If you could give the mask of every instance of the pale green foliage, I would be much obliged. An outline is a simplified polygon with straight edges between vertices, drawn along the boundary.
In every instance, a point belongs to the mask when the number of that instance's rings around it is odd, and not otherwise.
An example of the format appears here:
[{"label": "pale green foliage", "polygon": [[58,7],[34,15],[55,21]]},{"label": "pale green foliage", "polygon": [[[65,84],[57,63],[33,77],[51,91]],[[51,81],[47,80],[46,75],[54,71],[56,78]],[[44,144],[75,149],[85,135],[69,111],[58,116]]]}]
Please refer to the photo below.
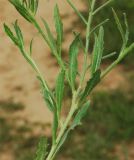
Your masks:
[{"label": "pale green foliage", "polygon": [[[60,71],[57,78],[54,91],[50,88],[44,77],[42,75],[37,65],[32,57],[32,53],[33,39],[31,41],[29,46],[29,51],[26,51],[23,35],[17,21],[13,25],[15,33],[13,33],[9,27],[5,23],[4,26],[5,31],[10,38],[19,49],[21,53],[36,73],[36,75],[40,83],[41,88],[41,92],[48,108],[49,108],[53,115],[52,134],[52,142],[50,151],[46,152],[47,148],[47,142],[45,138],[41,138],[37,152],[37,156],[35,160],[53,160],[66,139],[69,133],[76,127],[81,124],[81,122],[87,112],[90,105],[90,100],[89,102],[88,97],[92,91],[101,80],[134,48],[134,43],[128,46],[129,31],[126,16],[124,13],[124,22],[126,27],[124,31],[124,29],[115,11],[113,9],[113,13],[116,23],[121,35],[123,43],[121,50],[117,59],[103,71],[101,68],[102,60],[109,58],[117,53],[116,52],[103,56],[104,48],[104,25],[109,19],[104,20],[93,28],[92,23],[94,16],[113,0],[109,0],[97,9],[96,7],[96,0],[88,0],[89,4],[89,15],[87,19],[83,16],[75,6],[71,0],[66,0],[85,25],[86,34],[85,35],[85,40],[83,41],[81,37],[81,34],[74,31],[74,39],[70,45],[68,52],[69,59],[67,63],[62,59],[62,48],[63,38],[66,39],[63,33],[63,26],[62,21],[57,3],[54,9],[54,19],[56,34],[56,36],[52,33],[49,24],[42,17],[42,21],[44,25],[43,29],[38,22],[35,16],[38,8],[38,0],[9,0],[9,1],[25,19],[33,25],[37,30],[37,31],[45,41],[49,47],[52,53],[55,57],[59,65]],[[61,114],[63,107],[63,99],[65,82],[68,83],[72,92],[72,101],[69,113],[63,118]],[[83,67],[81,73],[78,69],[78,56],[79,52],[83,53],[84,60]],[[94,36],[94,45],[91,57],[91,62],[88,61],[89,56],[89,52],[90,42],[91,36]],[[86,78],[84,77],[90,77],[86,84]],[[80,79],[79,80],[76,86],[76,79]]]},{"label": "pale green foliage", "polygon": [[102,26],[100,28],[98,38],[96,34],[95,36],[95,42],[93,52],[92,60],[91,71],[93,75],[100,67],[103,53],[104,45],[104,30]]},{"label": "pale green foliage", "polygon": [[78,67],[77,57],[79,50],[79,35],[77,35],[71,45],[69,51],[69,63],[70,61],[69,68],[69,77],[71,86],[74,91],[75,85],[75,81],[77,73]]},{"label": "pale green foliage", "polygon": [[64,85],[65,71],[63,70],[61,70],[58,76],[56,83],[55,91],[56,93],[56,98],[57,112],[59,118],[60,116],[61,111],[62,107],[61,109],[62,106],[62,102],[64,93]]}]

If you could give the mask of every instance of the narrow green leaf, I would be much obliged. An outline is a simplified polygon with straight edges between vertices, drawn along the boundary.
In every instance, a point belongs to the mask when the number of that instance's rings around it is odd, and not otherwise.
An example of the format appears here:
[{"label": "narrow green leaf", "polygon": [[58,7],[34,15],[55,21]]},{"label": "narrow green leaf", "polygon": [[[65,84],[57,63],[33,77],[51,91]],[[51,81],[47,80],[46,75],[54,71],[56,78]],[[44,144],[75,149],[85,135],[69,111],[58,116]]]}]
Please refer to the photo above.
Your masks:
[{"label": "narrow green leaf", "polygon": [[91,73],[93,74],[95,72],[96,68],[96,63],[98,56],[98,45],[99,41],[98,43],[98,38],[96,34],[95,35],[95,41],[92,55],[91,64]]},{"label": "narrow green leaf", "polygon": [[86,114],[90,105],[90,101],[87,101],[80,109],[76,115],[73,121],[73,124],[71,125],[71,129],[73,129],[77,126],[82,124],[81,123],[82,117],[83,119]]},{"label": "narrow green leaf", "polygon": [[75,81],[78,69],[77,70],[78,66],[77,57],[79,50],[79,35],[77,35],[71,45],[69,51],[69,64],[70,62],[69,67],[69,72],[70,82],[73,89],[75,88]]},{"label": "narrow green leaf", "polygon": [[56,5],[54,9],[54,14],[55,26],[57,34],[57,44],[58,52],[61,56],[61,49],[63,38],[63,26],[60,16],[58,5]]},{"label": "narrow green leaf", "polygon": [[[79,36],[80,49],[81,48],[84,52],[85,55],[86,51],[84,43],[81,37],[82,36]],[[73,31],[74,36],[80,35],[80,34],[79,32]]]},{"label": "narrow green leaf", "polygon": [[49,41],[49,45],[53,54],[56,55],[57,53],[57,49],[55,40],[52,33],[51,32],[49,27],[46,21],[42,18],[42,20],[46,29]]},{"label": "narrow green leaf", "polygon": [[18,40],[14,35],[12,31],[10,29],[6,24],[4,24],[4,28],[5,32],[9,37],[15,44],[16,45],[18,46],[19,44],[18,45]]},{"label": "narrow green leaf", "polygon": [[80,18],[83,22],[83,23],[87,25],[87,22],[85,18],[78,10],[73,3],[69,0],[67,0],[68,3],[72,8],[75,12]]},{"label": "narrow green leaf", "polygon": [[50,111],[54,112],[55,107],[55,103],[51,93],[51,91],[50,91],[45,87],[43,82],[41,78],[38,76],[37,77],[40,82],[42,94],[45,101],[47,105],[50,110]]},{"label": "narrow green leaf", "polygon": [[33,160],[44,160],[45,159],[47,152],[46,154],[47,146],[47,139],[45,137],[41,137],[40,139],[36,153],[36,158]]},{"label": "narrow green leaf", "polygon": [[124,42],[124,34],[125,36],[123,28],[117,15],[114,9],[112,8],[113,13],[115,21],[117,25],[118,29],[120,32],[123,42]]},{"label": "narrow green leaf", "polygon": [[86,97],[90,94],[94,87],[100,82],[100,78],[101,72],[100,70],[97,70],[93,75],[91,79],[88,81],[84,91],[82,95],[81,100],[84,101]]},{"label": "narrow green leaf", "polygon": [[123,44],[121,49],[121,53],[123,53],[123,51],[126,47],[128,42],[129,34],[128,22],[127,21],[126,15],[124,12],[124,20],[126,28],[126,31],[124,31],[124,30],[117,15],[114,9],[112,9],[115,21],[117,25],[118,29],[120,32],[122,38]]},{"label": "narrow green leaf", "polygon": [[91,68],[91,73],[94,74],[100,67],[101,62],[104,48],[104,31],[103,27],[100,27],[99,34],[98,38],[95,34],[95,43],[93,51],[92,63]]},{"label": "narrow green leaf", "polygon": [[18,25],[17,19],[14,24],[14,28],[16,32],[16,34],[18,38],[18,40],[21,46],[24,46],[24,41],[22,33],[20,27]]},{"label": "narrow green leaf", "polygon": [[56,102],[57,106],[58,116],[60,115],[62,103],[63,96],[64,90],[64,85],[65,71],[61,70],[61,71],[58,76],[56,83]]},{"label": "narrow green leaf", "polygon": [[124,13],[124,20],[126,28],[125,39],[125,45],[126,47],[129,37],[129,30],[128,23],[126,15],[126,13]]}]

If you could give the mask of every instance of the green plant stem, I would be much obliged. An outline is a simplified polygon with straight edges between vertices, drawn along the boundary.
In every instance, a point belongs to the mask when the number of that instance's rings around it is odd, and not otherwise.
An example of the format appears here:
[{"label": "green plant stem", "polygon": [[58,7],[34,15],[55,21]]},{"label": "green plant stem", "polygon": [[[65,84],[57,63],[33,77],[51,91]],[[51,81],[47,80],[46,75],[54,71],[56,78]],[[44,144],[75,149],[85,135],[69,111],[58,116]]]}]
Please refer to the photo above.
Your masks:
[{"label": "green plant stem", "polygon": [[97,14],[97,13],[109,4],[114,0],[108,0],[108,1],[98,8],[93,12],[93,15]]},{"label": "green plant stem", "polygon": [[77,94],[75,91],[73,95],[72,103],[71,107],[70,112],[69,112],[64,124],[61,129],[58,135],[56,140],[56,144],[52,145],[52,147],[47,158],[45,159],[48,160],[53,160],[54,157],[56,153],[57,149],[59,146],[59,144],[61,140],[64,135],[67,128],[76,110],[78,106],[77,102],[76,98],[77,100]]},{"label": "green plant stem", "polygon": [[102,71],[101,78],[102,79],[115,67],[119,62],[119,60],[118,59],[116,60],[107,68],[106,69],[103,73]]},{"label": "green plant stem", "polygon": [[120,52],[118,59],[117,57],[117,61],[116,59],[107,69],[106,67],[106,71],[105,69],[103,73],[102,71],[101,78],[102,80],[115,66],[123,60],[125,56],[128,56],[126,55],[134,49],[134,43],[132,43],[132,44],[121,53]]},{"label": "green plant stem", "polygon": [[91,6],[91,10],[90,8],[89,14],[87,26],[86,33],[86,44],[84,58],[83,70],[81,76],[80,84],[79,91],[81,89],[83,81],[84,81],[85,76],[87,69],[87,65],[88,53],[90,41],[91,26],[92,23],[93,15],[92,16],[94,9],[96,0],[93,0]]},{"label": "green plant stem", "polygon": [[23,55],[28,62],[32,67],[37,74],[39,76],[43,83],[44,87],[48,90],[49,90],[48,84],[47,83],[44,79],[42,75],[35,62],[29,55],[25,50],[24,48],[21,48],[21,51]]}]

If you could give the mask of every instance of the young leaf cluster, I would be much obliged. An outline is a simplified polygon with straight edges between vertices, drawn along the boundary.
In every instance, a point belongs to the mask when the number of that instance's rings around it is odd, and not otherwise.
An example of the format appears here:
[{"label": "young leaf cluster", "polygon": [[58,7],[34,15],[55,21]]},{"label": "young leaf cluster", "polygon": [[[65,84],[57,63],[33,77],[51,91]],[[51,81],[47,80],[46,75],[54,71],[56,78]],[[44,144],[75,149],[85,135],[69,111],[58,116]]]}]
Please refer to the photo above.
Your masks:
[{"label": "young leaf cluster", "polygon": [[[124,21],[126,28],[124,29],[116,13],[113,9],[113,15],[119,31],[121,35],[123,43],[118,58],[104,70],[101,69],[102,60],[109,58],[117,53],[116,52],[103,56],[104,52],[104,40],[105,32],[104,25],[109,19],[104,20],[93,28],[92,23],[95,15],[100,12],[103,8],[109,4],[113,0],[109,0],[97,9],[96,7],[96,0],[88,0],[89,4],[89,13],[88,20],[83,16],[75,6],[71,0],[66,0],[70,6],[79,17],[82,22],[85,26],[85,40],[83,41],[80,33],[74,32],[74,38],[69,47],[68,52],[68,62],[66,63],[62,58],[62,50],[63,38],[66,39],[63,33],[63,25],[62,20],[60,14],[58,5],[56,4],[54,8],[54,21],[56,33],[56,37],[52,32],[49,25],[45,19],[41,18],[44,25],[43,29],[38,22],[35,16],[38,8],[38,0],[8,0],[16,9],[27,21],[31,23],[46,43],[59,64],[60,70],[55,83],[55,87],[54,91],[50,88],[44,77],[40,71],[32,56],[32,52],[33,38],[29,46],[29,51],[25,50],[25,45],[23,35],[17,21],[13,24],[14,32],[5,23],[4,26],[5,32],[19,49],[22,54],[27,61],[31,66],[35,72],[38,80],[39,80],[41,88],[41,92],[48,108],[52,112],[53,116],[52,133],[52,143],[49,151],[48,147],[47,139],[41,138],[38,148],[36,158],[35,160],[53,160],[63,144],[67,137],[69,133],[82,123],[81,122],[87,112],[90,105],[90,100],[89,102],[88,97],[96,86],[127,54],[134,48],[134,43],[128,46],[128,42],[129,34],[127,21],[125,13],[124,16]],[[65,83],[68,83],[72,92],[72,102],[68,114],[64,117],[62,117],[63,104]],[[79,61],[78,56],[79,52],[83,52],[84,61],[81,73],[78,68]],[[90,41],[92,35],[94,38],[94,45],[93,50],[91,56],[91,62],[88,61],[89,55]],[[85,78],[88,77],[88,80]]]}]

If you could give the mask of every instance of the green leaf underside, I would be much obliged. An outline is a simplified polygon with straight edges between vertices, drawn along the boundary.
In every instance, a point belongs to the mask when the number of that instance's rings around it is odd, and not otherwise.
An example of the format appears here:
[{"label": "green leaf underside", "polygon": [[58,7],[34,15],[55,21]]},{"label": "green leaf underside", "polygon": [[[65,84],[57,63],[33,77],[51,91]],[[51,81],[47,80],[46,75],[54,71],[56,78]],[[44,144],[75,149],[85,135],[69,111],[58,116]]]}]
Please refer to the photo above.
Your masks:
[{"label": "green leaf underside", "polygon": [[45,87],[42,80],[38,75],[37,77],[40,82],[42,94],[44,99],[46,103],[48,108],[49,108],[50,111],[54,112],[55,104],[55,103],[51,95],[51,92],[47,89]]},{"label": "green leaf underside", "polygon": [[100,67],[101,62],[104,48],[104,31],[103,27],[100,27],[99,34],[98,38],[96,34],[95,37],[95,42],[94,46],[92,59],[91,72],[93,75]]},{"label": "green leaf underside", "polygon": [[69,68],[69,76],[71,85],[74,90],[75,87],[75,81],[78,70],[78,66],[77,57],[79,50],[79,35],[77,35],[71,45],[69,51],[69,63],[70,61]]},{"label": "green leaf underside", "polygon": [[71,129],[74,129],[76,126],[81,125],[81,121],[83,117],[84,118],[87,112],[90,105],[90,101],[87,101],[80,109],[76,115],[73,121],[73,124],[71,125]]},{"label": "green leaf underside", "polygon": [[96,85],[100,82],[100,78],[101,72],[100,70],[97,70],[93,75],[91,79],[88,81],[82,96],[81,99],[82,101],[89,95]]},{"label": "green leaf underside", "polygon": [[61,70],[58,76],[56,83],[56,90],[55,88],[56,92],[56,101],[57,107],[58,117],[61,111],[62,102],[63,98],[64,89],[64,85],[65,71]]},{"label": "green leaf underside", "polygon": [[36,153],[36,158],[33,160],[44,160],[46,156],[47,152],[46,154],[47,146],[47,139],[45,137],[41,137],[39,141],[38,147]]},{"label": "green leaf underside", "polygon": [[58,54],[62,55],[61,54],[61,49],[63,38],[63,26],[59,11],[58,5],[56,5],[54,9],[54,14],[55,26],[57,34],[57,46]]}]

